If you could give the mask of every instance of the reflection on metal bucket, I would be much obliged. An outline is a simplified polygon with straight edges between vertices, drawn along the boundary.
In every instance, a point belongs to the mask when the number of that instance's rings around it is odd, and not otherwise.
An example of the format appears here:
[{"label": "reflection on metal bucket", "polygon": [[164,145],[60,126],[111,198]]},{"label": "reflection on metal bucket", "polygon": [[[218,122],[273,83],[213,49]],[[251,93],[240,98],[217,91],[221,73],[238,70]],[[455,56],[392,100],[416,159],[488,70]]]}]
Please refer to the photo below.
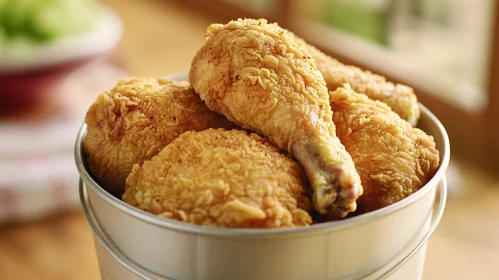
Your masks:
[{"label": "reflection on metal bucket", "polygon": [[[87,132],[84,124],[76,141],[75,152],[76,164],[81,176],[80,192],[83,209],[94,232],[102,279],[218,279],[374,279],[421,279],[427,241],[438,224],[443,213],[447,193],[445,173],[450,157],[448,138],[442,124],[421,104],[420,128],[434,137],[441,159],[441,164],[435,176],[421,189],[404,200],[376,211],[343,220],[299,228],[263,229],[231,229],[206,227],[165,219],[135,208],[110,195],[93,180],[88,171],[82,151],[82,142]],[[438,186],[440,187],[439,208],[432,220],[432,211]],[[188,75],[182,74],[175,79],[186,79]]]}]

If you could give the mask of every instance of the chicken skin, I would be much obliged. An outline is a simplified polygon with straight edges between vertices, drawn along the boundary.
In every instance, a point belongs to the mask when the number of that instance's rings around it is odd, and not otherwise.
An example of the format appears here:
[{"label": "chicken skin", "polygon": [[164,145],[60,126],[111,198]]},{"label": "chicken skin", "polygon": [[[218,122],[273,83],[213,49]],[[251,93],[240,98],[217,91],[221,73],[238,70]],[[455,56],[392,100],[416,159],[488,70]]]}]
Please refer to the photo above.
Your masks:
[{"label": "chicken skin", "polygon": [[230,120],[267,137],[279,148],[292,154],[305,170],[313,193],[312,198],[316,210],[322,214],[331,213],[338,217],[343,217],[356,210],[356,200],[362,193],[362,187],[351,157],[335,135],[335,127],[332,121],[332,116],[326,84],[323,77],[317,68],[307,47],[296,42],[292,34],[275,24],[269,24],[266,20],[240,19],[224,25],[215,23],[208,28],[206,41],[193,60],[189,78],[194,89],[206,103],[210,109],[224,115]]},{"label": "chicken skin", "polygon": [[338,136],[354,160],[356,168],[361,177],[364,194],[357,200],[360,213],[376,210],[392,204],[416,192],[432,178],[439,166],[439,153],[435,146],[433,138],[417,128],[412,128],[410,124],[402,119],[385,104],[380,102],[369,99],[366,95],[355,93],[348,84],[329,94],[333,113],[333,120],[336,125]]},{"label": "chicken skin", "polygon": [[306,226],[313,222],[308,212],[312,209],[305,186],[306,180],[302,167],[290,157],[283,154],[267,140],[254,133],[249,133],[239,130],[209,129],[199,132],[186,132],[167,146],[156,156],[149,161],[145,161],[142,166],[134,165],[133,170],[127,179],[123,201],[131,205],[160,216],[189,223],[210,226],[242,228],[268,228]]},{"label": "chicken skin", "polygon": [[159,151],[185,131],[193,130],[197,131],[212,128],[230,128],[235,126],[224,117],[209,110],[204,103],[192,89],[188,82],[176,82],[164,79],[129,78],[118,82],[114,88],[99,95],[96,100],[87,112],[85,121],[89,130],[82,145],[87,156],[89,166],[93,174],[108,191],[118,197],[123,193],[126,179],[132,169],[133,165],[149,159],[156,155]]},{"label": "chicken skin", "polygon": [[[325,54],[311,45],[307,45],[314,59],[318,69],[322,74],[327,84],[328,90],[333,91],[340,87],[345,83],[349,83],[352,89],[356,92],[366,94],[369,98],[380,101],[386,104],[403,119],[409,122],[412,126],[416,126],[418,120],[420,115],[417,98],[412,88],[399,84],[394,84],[388,81],[382,76],[374,74],[368,71],[364,71],[356,67],[345,65]],[[297,41],[306,44],[302,39],[297,38]]]}]

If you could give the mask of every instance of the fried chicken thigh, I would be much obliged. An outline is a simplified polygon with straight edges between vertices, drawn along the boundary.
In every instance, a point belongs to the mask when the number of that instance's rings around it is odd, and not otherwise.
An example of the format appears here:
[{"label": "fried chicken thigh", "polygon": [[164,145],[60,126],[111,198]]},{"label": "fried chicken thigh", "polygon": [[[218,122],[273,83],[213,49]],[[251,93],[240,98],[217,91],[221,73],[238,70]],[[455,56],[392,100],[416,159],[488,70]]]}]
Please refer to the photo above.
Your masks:
[{"label": "fried chicken thigh", "polygon": [[266,20],[242,19],[225,24],[213,24],[208,29],[206,41],[193,60],[190,73],[190,82],[209,108],[224,115],[230,120],[244,127],[266,136],[276,145],[283,150],[291,153],[304,168],[313,192],[313,202],[316,210],[321,213],[331,213],[342,218],[356,209],[356,200],[362,193],[360,180],[350,156],[335,135],[335,127],[331,120],[332,116],[326,84],[323,77],[317,68],[307,47],[297,43],[291,33],[275,24],[268,24]]},{"label": "fried chicken thigh", "polygon": [[164,79],[131,78],[118,82],[114,88],[99,95],[87,113],[85,121],[87,125],[88,132],[83,144],[91,171],[109,192],[117,196],[121,195],[125,186],[125,181],[135,163],[140,163],[155,156],[159,151],[185,131],[194,130],[198,131],[210,128],[230,128],[235,126],[224,117],[209,110],[204,103],[192,89],[188,82],[176,82]]},{"label": "fried chicken thigh", "polygon": [[355,93],[348,84],[330,93],[331,106],[334,113],[333,120],[336,125],[338,136],[354,160],[356,168],[361,177],[364,194],[358,200],[359,212],[369,212],[390,205],[416,192],[432,178],[439,166],[439,153],[435,146],[433,138],[417,128],[412,128],[410,124],[402,119],[385,104],[380,102],[369,99],[366,95]]},{"label": "fried chicken thigh", "polygon": [[160,216],[194,224],[223,227],[268,228],[303,226],[311,224],[312,220],[308,212],[312,206],[306,194],[306,178],[301,166],[290,157],[283,154],[267,140],[253,133],[237,130],[209,129],[199,132],[186,132],[167,146],[156,156],[149,161],[145,161],[142,166],[134,165],[133,170],[127,179],[123,200],[131,205]]},{"label": "fried chicken thigh", "polygon": [[[386,81],[385,77],[365,71],[353,66],[344,65],[337,60],[325,54],[311,45],[307,45],[316,63],[317,67],[322,74],[330,91],[334,91],[345,83],[349,83],[352,89],[356,92],[366,94],[369,98],[380,101],[388,105],[396,113],[400,115],[400,117],[409,122],[412,126],[416,126],[418,120],[420,115],[417,98],[412,88],[407,86]],[[303,44],[307,44],[302,39],[297,38]]]}]

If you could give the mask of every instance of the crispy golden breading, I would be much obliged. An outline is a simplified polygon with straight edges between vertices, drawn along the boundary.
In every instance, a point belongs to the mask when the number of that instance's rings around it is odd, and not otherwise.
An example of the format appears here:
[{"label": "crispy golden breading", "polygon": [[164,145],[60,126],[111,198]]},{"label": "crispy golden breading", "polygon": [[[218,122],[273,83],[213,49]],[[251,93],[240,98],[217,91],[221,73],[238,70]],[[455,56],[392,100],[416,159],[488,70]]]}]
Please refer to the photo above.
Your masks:
[{"label": "crispy golden breading", "polygon": [[222,116],[210,111],[196,93],[192,89],[188,82],[176,82],[164,79],[129,78],[118,82],[114,88],[99,95],[88,111],[85,120],[88,130],[83,146],[88,158],[88,162],[90,169],[103,186],[111,193],[118,196],[124,191],[125,181],[135,163],[140,163],[155,156],[159,151],[185,131],[193,130],[197,131],[206,129],[219,127],[230,128],[235,126]]},{"label": "crispy golden breading", "polygon": [[355,92],[366,94],[369,98],[380,101],[386,104],[403,119],[409,122],[412,126],[416,126],[418,119],[419,121],[420,111],[418,105],[418,101],[413,89],[407,86],[390,82],[384,77],[356,67],[343,64],[337,60],[325,54],[313,46],[306,43],[303,39],[295,37],[297,41],[309,48],[317,66],[317,67],[322,74],[327,84],[328,90],[333,91],[341,86],[345,83],[349,83],[352,88]]},{"label": "crispy golden breading", "polygon": [[346,83],[345,88],[339,88],[335,91],[330,93],[331,107],[334,112],[333,119],[336,125],[338,136],[354,160],[356,168],[361,177],[364,193],[358,200],[359,210],[365,212],[375,210],[392,204],[412,194],[422,187],[432,178],[439,166],[439,153],[435,146],[433,138],[417,128],[412,128],[410,124],[402,119],[385,104],[380,102],[369,99],[366,95],[355,93]]},{"label": "crispy golden breading", "polygon": [[270,24],[265,20],[240,19],[224,25],[215,23],[208,28],[206,41],[193,60],[190,73],[190,80],[195,90],[212,110],[222,114],[239,125],[264,135],[280,148],[292,154],[305,169],[313,192],[313,200],[316,210],[322,213],[330,212],[341,218],[356,209],[356,200],[362,193],[359,176],[355,170],[351,157],[335,135],[335,132],[326,84],[315,64],[307,47],[298,44],[291,33],[275,24]]},{"label": "crispy golden breading", "polygon": [[311,204],[306,195],[306,178],[301,166],[290,157],[283,154],[265,139],[256,134],[238,130],[209,129],[199,132],[186,132],[167,146],[156,156],[149,161],[145,161],[142,166],[135,165],[132,172],[127,179],[126,190],[123,196],[124,201],[139,208],[163,217],[195,224],[224,227],[272,228],[310,225],[312,221],[307,211],[311,211]]}]

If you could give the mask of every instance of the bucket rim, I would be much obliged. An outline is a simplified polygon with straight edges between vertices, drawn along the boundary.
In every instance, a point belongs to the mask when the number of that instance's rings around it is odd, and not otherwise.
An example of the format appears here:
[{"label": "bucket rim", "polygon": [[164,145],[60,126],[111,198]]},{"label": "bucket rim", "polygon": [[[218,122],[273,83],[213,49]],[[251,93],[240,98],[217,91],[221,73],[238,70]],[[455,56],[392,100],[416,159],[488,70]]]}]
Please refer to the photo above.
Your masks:
[{"label": "bucket rim", "polygon": [[243,228],[228,228],[210,227],[192,224],[174,220],[163,218],[130,205],[108,193],[91,176],[84,161],[83,142],[87,132],[87,125],[83,123],[77,135],[74,152],[76,166],[83,182],[88,186],[102,199],[120,211],[132,217],[155,226],[170,230],[192,234],[213,236],[214,237],[277,237],[291,235],[313,235],[328,232],[340,231],[347,228],[365,224],[390,215],[401,210],[418,201],[434,188],[436,188],[441,180],[444,176],[450,160],[450,145],[447,133],[440,121],[422,104],[418,103],[421,112],[421,116],[426,116],[437,129],[439,134],[439,138],[443,140],[439,151],[441,155],[441,162],[436,174],[423,187],[411,195],[389,206],[367,213],[341,220],[327,222],[311,225],[307,227],[263,229]]}]

